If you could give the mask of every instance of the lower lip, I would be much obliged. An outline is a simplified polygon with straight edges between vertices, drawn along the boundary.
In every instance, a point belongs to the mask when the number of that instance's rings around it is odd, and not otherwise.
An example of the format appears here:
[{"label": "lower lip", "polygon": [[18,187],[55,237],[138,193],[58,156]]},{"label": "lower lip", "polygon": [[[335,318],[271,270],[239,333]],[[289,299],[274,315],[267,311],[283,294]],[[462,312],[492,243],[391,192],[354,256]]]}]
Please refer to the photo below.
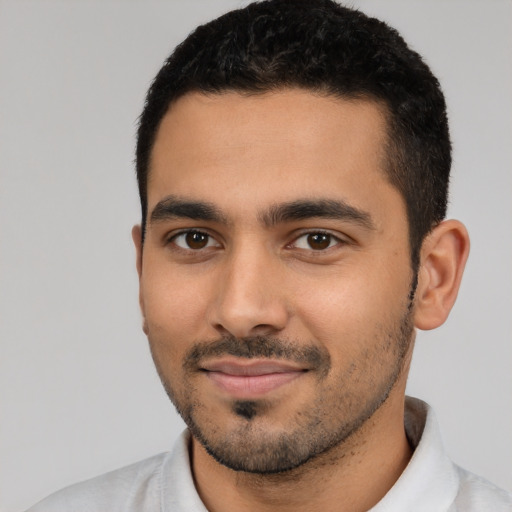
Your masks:
[{"label": "lower lip", "polygon": [[237,398],[254,398],[259,397],[277,389],[303,375],[306,372],[298,371],[266,374],[260,375],[233,375],[220,372],[208,371],[207,375],[220,389]]}]

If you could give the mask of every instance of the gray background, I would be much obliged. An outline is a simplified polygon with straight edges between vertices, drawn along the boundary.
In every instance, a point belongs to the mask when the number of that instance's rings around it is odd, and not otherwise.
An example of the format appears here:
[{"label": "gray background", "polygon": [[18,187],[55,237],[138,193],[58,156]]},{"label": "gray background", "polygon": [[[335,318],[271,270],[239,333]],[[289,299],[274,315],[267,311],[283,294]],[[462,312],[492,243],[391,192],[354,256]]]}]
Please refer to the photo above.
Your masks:
[{"label": "gray background", "polygon": [[[190,1],[0,0],[0,289],[1,297],[0,368],[1,417],[0,426],[0,511],[20,510],[56,489],[170,448],[182,426],[160,386],[141,330],[130,228],[140,218],[132,163],[135,127],[147,86],[170,50],[199,22],[206,21],[241,2],[228,0]],[[512,3],[508,1],[363,0],[352,3],[396,26],[415,49],[424,55],[441,81],[448,99],[454,145],[453,189],[450,215],[467,223],[473,246],[459,300],[447,324],[434,332],[420,333],[408,391],[430,402],[437,411],[447,449],[454,461],[512,490],[512,342],[512,239],[511,235],[512,151]]]}]

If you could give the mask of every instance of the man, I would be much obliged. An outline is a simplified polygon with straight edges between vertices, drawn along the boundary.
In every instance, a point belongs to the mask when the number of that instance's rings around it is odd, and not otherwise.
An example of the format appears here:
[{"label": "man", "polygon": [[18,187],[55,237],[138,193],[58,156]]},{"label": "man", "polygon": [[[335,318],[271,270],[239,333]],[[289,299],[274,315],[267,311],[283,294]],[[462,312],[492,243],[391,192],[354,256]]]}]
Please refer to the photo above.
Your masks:
[{"label": "man", "polygon": [[150,89],[140,122],[137,150],[137,168],[143,223],[133,229],[144,327],[161,381],[189,428],[173,451],[61,491],[32,510],[317,510],[511,510],[512,496],[454,465],[443,452],[432,411],[422,402],[404,397],[416,329],[433,329],[444,323],[455,300],[469,248],[468,234],[461,222],[444,220],[451,158],[444,99],[435,78],[419,56],[410,50],[396,32],[378,21],[326,0],[279,1],[248,5],[199,28],[179,46],[160,71]]}]

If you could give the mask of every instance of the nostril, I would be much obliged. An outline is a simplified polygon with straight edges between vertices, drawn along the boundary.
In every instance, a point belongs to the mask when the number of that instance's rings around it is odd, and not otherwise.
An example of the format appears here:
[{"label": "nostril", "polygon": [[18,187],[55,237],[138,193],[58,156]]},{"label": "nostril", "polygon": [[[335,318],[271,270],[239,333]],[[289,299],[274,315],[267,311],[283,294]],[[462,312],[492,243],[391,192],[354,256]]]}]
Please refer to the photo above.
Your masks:
[{"label": "nostril", "polygon": [[252,334],[255,335],[264,335],[275,334],[275,333],[280,331],[281,329],[276,327],[268,324],[259,324],[252,329]]},{"label": "nostril", "polygon": [[229,336],[231,335],[230,331],[220,324],[214,324],[214,326],[213,326],[218,333],[222,336]]},{"label": "nostril", "polygon": [[225,337],[230,336],[234,336],[238,338],[243,338],[257,336],[268,336],[275,335],[282,330],[282,328],[268,324],[261,323],[253,326],[249,324],[237,323],[232,323],[227,326],[222,325],[221,323],[216,323],[214,327],[220,336]]}]

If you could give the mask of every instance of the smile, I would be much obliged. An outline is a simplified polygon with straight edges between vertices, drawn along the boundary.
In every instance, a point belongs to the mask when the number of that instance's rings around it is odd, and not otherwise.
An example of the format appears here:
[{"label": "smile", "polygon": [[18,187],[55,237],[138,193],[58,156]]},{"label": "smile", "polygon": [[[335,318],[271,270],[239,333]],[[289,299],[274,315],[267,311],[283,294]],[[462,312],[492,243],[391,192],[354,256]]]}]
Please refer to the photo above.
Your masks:
[{"label": "smile", "polygon": [[305,374],[307,370],[285,362],[264,360],[265,361],[246,361],[239,360],[233,361],[223,360],[204,364],[202,368],[206,375],[214,384],[219,389],[234,398],[243,399],[257,398],[277,389]]}]

